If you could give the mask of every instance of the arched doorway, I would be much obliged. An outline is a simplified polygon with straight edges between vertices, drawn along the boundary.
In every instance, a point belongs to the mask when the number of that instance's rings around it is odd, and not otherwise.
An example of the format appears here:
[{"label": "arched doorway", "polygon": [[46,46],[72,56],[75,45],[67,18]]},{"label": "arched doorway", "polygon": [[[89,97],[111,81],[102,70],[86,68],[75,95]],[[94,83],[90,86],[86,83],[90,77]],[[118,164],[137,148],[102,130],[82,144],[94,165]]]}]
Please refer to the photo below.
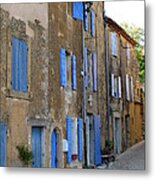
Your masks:
[{"label": "arched doorway", "polygon": [[52,132],[51,137],[51,168],[57,168],[58,166],[57,153],[58,155],[58,135],[56,130],[55,128]]}]

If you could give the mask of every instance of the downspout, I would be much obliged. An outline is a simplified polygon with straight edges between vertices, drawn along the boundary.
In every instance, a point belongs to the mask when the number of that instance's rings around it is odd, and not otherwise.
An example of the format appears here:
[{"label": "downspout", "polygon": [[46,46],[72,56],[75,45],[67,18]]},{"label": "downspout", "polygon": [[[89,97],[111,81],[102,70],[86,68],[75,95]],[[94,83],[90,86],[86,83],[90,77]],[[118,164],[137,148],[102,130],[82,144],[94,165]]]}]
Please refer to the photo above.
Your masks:
[{"label": "downspout", "polygon": [[109,86],[109,60],[108,45],[108,36],[107,27],[106,20],[105,11],[103,11],[104,28],[104,34],[105,50],[105,64],[106,70],[105,68],[106,76],[106,100],[107,116],[107,120],[108,136],[108,145],[110,142],[110,101]]},{"label": "downspout", "polygon": [[[86,94],[85,81],[86,73],[85,75],[86,71],[85,73],[84,62],[85,54],[84,49],[85,51],[85,46],[84,31],[84,21],[82,21],[82,52],[83,56],[82,61],[83,59],[83,126],[87,127],[86,126],[87,119],[86,108]],[[84,155],[85,154],[84,156],[85,160],[85,167],[87,164],[87,157],[88,159],[87,154],[87,149],[86,151],[87,147],[87,140],[86,142],[87,138],[87,133],[89,132],[84,133],[86,132],[84,131],[83,130],[85,139],[84,141],[85,151]],[[83,4],[83,13],[85,10],[84,1]]]}]

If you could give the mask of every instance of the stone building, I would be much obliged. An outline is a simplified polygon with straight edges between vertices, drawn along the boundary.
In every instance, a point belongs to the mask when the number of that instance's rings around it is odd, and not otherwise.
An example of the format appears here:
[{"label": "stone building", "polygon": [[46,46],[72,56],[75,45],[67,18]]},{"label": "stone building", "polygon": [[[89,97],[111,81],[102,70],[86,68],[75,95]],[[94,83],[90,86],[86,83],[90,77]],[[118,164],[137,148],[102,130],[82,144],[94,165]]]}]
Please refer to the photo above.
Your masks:
[{"label": "stone building", "polygon": [[114,153],[118,154],[125,150],[129,147],[138,142],[142,140],[142,117],[140,111],[141,107],[140,98],[140,90],[139,67],[138,62],[135,55],[134,48],[136,46],[136,42],[114,21],[110,17],[105,17],[106,27],[106,44],[107,49],[106,51],[106,55],[108,71],[108,82],[107,80],[109,103],[109,117],[108,115],[109,127],[108,129],[109,133],[109,141],[112,141],[113,145]]},{"label": "stone building", "polygon": [[25,145],[33,154],[32,167],[71,168],[94,167],[101,164],[101,150],[103,150],[105,142],[105,131],[106,109],[105,102],[106,98],[105,79],[104,33],[103,18],[104,2],[85,3],[79,2],[69,3],[48,3],[26,4],[0,4],[0,11],[0,90],[0,166],[23,166],[18,153],[17,146]]}]

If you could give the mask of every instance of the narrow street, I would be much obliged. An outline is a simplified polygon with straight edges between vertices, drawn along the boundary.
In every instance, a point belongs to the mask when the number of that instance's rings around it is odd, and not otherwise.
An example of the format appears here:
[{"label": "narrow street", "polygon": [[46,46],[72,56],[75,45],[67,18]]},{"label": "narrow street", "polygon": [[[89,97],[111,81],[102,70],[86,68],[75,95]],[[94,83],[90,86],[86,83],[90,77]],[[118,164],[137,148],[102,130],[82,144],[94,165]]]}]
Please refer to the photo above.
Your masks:
[{"label": "narrow street", "polygon": [[143,141],[135,145],[122,154],[118,157],[117,157],[115,162],[108,168],[106,169],[117,170],[144,170],[145,168],[145,142]]}]

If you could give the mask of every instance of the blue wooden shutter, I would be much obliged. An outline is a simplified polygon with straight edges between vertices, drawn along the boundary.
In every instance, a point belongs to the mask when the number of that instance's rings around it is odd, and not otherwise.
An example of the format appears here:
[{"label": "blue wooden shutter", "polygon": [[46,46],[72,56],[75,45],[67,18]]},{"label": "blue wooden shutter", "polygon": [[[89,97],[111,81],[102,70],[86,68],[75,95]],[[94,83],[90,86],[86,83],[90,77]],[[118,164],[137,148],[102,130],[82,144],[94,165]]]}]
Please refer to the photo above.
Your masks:
[{"label": "blue wooden shutter", "polygon": [[32,167],[39,168],[41,167],[41,128],[37,127],[33,127],[32,130],[32,148],[33,158]]},{"label": "blue wooden shutter", "polygon": [[91,12],[91,33],[94,38],[95,36],[95,14],[93,10]]},{"label": "blue wooden shutter", "polygon": [[17,91],[27,92],[27,48],[28,50],[27,43],[23,40],[17,39],[17,38],[13,36],[12,39],[12,90]]},{"label": "blue wooden shutter", "polygon": [[83,143],[82,136],[83,132],[82,134],[83,130],[83,122],[81,118],[78,118],[78,160],[81,161],[82,161],[83,153]]},{"label": "blue wooden shutter", "polygon": [[96,54],[97,53],[93,52],[92,57],[92,61],[93,75],[93,91],[97,91],[97,67]]},{"label": "blue wooden shutter", "polygon": [[72,126],[71,122],[72,123],[71,117],[69,116],[67,116],[66,119],[66,138],[68,141],[68,148],[67,159],[67,163],[70,164],[72,160],[72,135],[70,134],[72,134],[71,130]]},{"label": "blue wooden shutter", "polygon": [[56,168],[56,162],[57,158],[56,160],[57,156],[57,146],[56,148],[57,144],[56,146],[57,140],[56,132],[54,129],[51,136],[51,158],[52,156],[51,161],[51,166],[52,168]]},{"label": "blue wooden shutter", "polygon": [[94,115],[94,159],[95,165],[100,165],[101,163],[101,146],[100,142],[101,144],[100,137],[100,116],[98,115]]},{"label": "blue wooden shutter", "polygon": [[0,165],[1,167],[5,167],[6,165],[6,125],[4,123],[0,123]]},{"label": "blue wooden shutter", "polygon": [[12,62],[11,69],[12,73],[11,71],[12,90],[17,91],[19,91],[20,90],[19,85],[19,40],[13,36],[12,37]]},{"label": "blue wooden shutter", "polygon": [[77,85],[76,82],[76,59],[75,55],[72,55],[72,89],[75,90],[76,90]]},{"label": "blue wooden shutter", "polygon": [[83,3],[81,2],[72,2],[72,14],[73,18],[80,20],[83,20]]},{"label": "blue wooden shutter", "polygon": [[66,87],[67,72],[66,71],[66,50],[62,48],[60,50],[60,85],[64,87]]},{"label": "blue wooden shutter", "polygon": [[27,57],[28,49],[27,42],[22,40],[20,42],[20,48],[21,48],[20,50],[21,58],[19,59],[20,63],[20,81],[21,79],[20,84],[20,90],[23,92],[27,92]]},{"label": "blue wooden shutter", "polygon": [[88,68],[87,55],[87,48],[84,48],[84,69],[85,83],[85,87],[89,86],[88,85]]},{"label": "blue wooden shutter", "polygon": [[84,14],[84,28],[87,32],[88,30],[88,19],[87,14],[88,16],[87,9],[87,4],[85,2],[84,9],[85,9]]}]

